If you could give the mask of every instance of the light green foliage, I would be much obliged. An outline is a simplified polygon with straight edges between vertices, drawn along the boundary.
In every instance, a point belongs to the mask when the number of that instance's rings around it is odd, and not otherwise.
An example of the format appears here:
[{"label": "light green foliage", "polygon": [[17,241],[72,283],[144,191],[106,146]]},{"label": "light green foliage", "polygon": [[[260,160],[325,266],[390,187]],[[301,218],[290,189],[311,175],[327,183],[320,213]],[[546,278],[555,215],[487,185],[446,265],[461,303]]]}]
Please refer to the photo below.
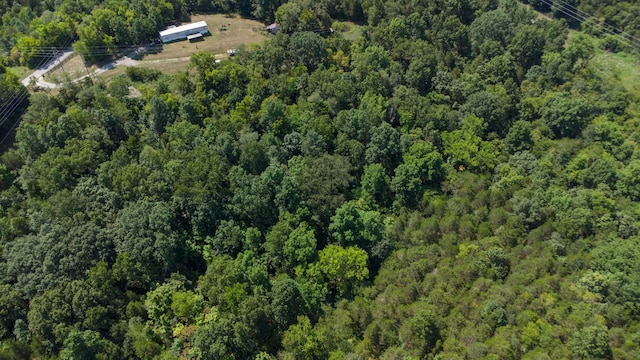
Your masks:
[{"label": "light green foliage", "polygon": [[640,304],[637,300],[637,285],[640,281],[636,271],[637,265],[636,260],[640,255],[637,250],[638,238],[635,236],[625,240],[614,238],[608,243],[598,248],[593,250],[594,259],[591,268],[599,274],[601,278],[597,283],[593,279],[585,278],[581,282],[582,285],[591,291],[603,295],[606,301],[619,304],[636,314],[640,312]]},{"label": "light green foliage", "polygon": [[443,133],[442,136],[444,143],[444,154],[448,157],[447,162],[459,170],[463,170],[468,169],[474,171],[484,171],[495,166],[497,159],[497,152],[495,146],[491,143],[482,139],[487,125],[482,119],[472,115],[464,118],[462,129]]},{"label": "light green foliage", "polygon": [[324,351],[318,338],[312,328],[309,318],[303,316],[299,316],[297,324],[293,325],[284,333],[283,340],[284,349],[290,354],[293,359],[302,359],[307,360],[316,359],[323,356]]},{"label": "light green foliage", "polygon": [[312,265],[311,272],[319,272],[326,280],[329,286],[338,293],[341,297],[349,297],[352,293],[356,285],[369,277],[369,270],[367,266],[368,257],[366,251],[354,246],[344,248],[340,246],[330,245],[320,252],[318,262]]},{"label": "light green foliage", "polygon": [[355,201],[348,201],[336,210],[336,214],[331,219],[331,223],[328,228],[332,233],[333,238],[342,246],[349,246],[356,245],[363,249],[369,249],[379,242],[383,240],[384,230],[381,215],[376,211],[368,211],[360,209]]},{"label": "light green foliage", "polygon": [[633,200],[640,200],[640,161],[636,160],[633,160],[623,169],[619,171],[618,178],[619,178],[616,184],[618,191],[621,195],[626,196]]}]

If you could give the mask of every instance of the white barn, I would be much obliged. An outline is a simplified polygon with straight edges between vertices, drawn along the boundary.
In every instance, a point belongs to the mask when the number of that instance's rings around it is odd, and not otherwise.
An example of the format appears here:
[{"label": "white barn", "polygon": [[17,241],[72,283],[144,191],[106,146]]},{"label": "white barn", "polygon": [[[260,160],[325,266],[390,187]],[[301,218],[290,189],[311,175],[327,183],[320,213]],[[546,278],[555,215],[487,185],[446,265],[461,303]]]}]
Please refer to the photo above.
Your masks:
[{"label": "white barn", "polygon": [[185,40],[189,35],[199,34],[203,35],[209,32],[206,21],[198,21],[200,22],[191,23],[183,25],[176,27],[171,27],[159,33],[161,41],[165,43],[178,40]]}]

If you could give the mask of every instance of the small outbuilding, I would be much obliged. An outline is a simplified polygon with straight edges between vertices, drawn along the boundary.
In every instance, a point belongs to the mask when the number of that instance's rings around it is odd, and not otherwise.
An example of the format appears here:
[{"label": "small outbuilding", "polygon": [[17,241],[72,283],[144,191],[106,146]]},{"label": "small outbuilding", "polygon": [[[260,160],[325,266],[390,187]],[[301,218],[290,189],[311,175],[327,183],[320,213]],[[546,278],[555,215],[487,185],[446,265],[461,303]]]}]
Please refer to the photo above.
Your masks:
[{"label": "small outbuilding", "polygon": [[280,29],[280,24],[276,23],[273,23],[265,27],[265,30],[275,35]]},{"label": "small outbuilding", "polygon": [[193,23],[185,24],[180,26],[167,28],[159,33],[161,41],[164,43],[166,43],[178,40],[186,40],[190,36],[198,34],[203,35],[209,32],[207,24],[205,21],[201,21]]}]

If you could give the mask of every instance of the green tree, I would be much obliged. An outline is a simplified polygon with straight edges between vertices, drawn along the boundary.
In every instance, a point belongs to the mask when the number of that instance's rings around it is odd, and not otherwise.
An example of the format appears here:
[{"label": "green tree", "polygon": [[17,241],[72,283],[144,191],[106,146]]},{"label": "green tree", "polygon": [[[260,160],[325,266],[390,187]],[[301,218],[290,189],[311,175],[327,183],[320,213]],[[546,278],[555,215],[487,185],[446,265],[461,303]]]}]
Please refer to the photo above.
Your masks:
[{"label": "green tree", "polygon": [[352,295],[355,287],[369,276],[369,270],[367,266],[368,257],[365,251],[357,247],[353,246],[345,248],[335,245],[329,245],[319,253],[319,261],[311,266],[311,273],[319,272],[324,278],[329,286],[341,297],[348,297]]},{"label": "green tree", "polygon": [[0,312],[0,338],[7,338],[13,331],[14,323],[24,317],[25,306],[24,301],[21,297],[19,292],[14,288],[7,284],[2,284],[0,287]]},{"label": "green tree", "polygon": [[284,244],[282,251],[283,252],[287,269],[293,269],[299,265],[305,265],[313,260],[317,255],[317,249],[316,251],[317,242],[314,231],[306,222],[301,222],[298,227],[292,230]]},{"label": "green tree", "polygon": [[299,314],[301,314],[304,310],[304,302],[297,283],[293,280],[287,277],[275,279],[271,290],[272,296],[272,306],[274,319],[283,330],[294,324]]},{"label": "green tree", "polygon": [[361,180],[361,189],[362,191],[361,196],[369,205],[373,206],[374,204],[381,207],[385,207],[389,206],[391,199],[390,179],[385,172],[384,167],[380,164],[375,163],[365,167]]},{"label": "green tree", "polygon": [[539,65],[545,44],[546,40],[543,33],[538,29],[533,26],[519,26],[509,46],[509,50],[514,57],[514,60],[525,70],[534,65]]},{"label": "green tree", "polygon": [[423,358],[433,351],[440,337],[440,333],[436,322],[434,314],[426,310],[420,310],[412,317],[404,321],[402,326],[399,331],[399,336],[401,341],[405,347],[413,351],[413,354],[421,358]]},{"label": "green tree", "polygon": [[541,118],[551,129],[557,137],[578,137],[583,129],[593,117],[595,109],[588,101],[583,98],[573,96],[567,93],[561,93],[550,96],[540,110]]},{"label": "green tree", "polygon": [[157,97],[155,97],[150,100],[149,104],[149,108],[147,122],[149,127],[153,134],[159,137],[164,131],[166,126],[173,122],[174,118],[174,114],[163,100]]},{"label": "green tree", "polygon": [[596,325],[583,328],[573,335],[569,341],[572,353],[575,358],[586,359],[609,359],[613,358],[609,344],[608,329],[602,325]]},{"label": "green tree", "polygon": [[304,65],[309,71],[313,71],[326,60],[327,48],[325,41],[320,35],[310,31],[303,31],[292,34],[287,48],[287,52],[291,60],[296,64]]},{"label": "green tree", "polygon": [[31,300],[29,310],[27,316],[30,332],[38,341],[49,346],[50,351],[58,350],[63,343],[70,329],[73,317],[72,304],[71,298],[72,294],[64,287],[57,287],[46,291],[40,295],[34,296]]},{"label": "green tree", "polygon": [[392,126],[385,122],[379,126],[372,129],[370,141],[366,148],[365,154],[365,158],[368,164],[377,163],[382,164],[388,172],[391,172],[397,165],[400,159],[401,152],[400,149],[400,135]]},{"label": "green tree", "polygon": [[497,161],[496,157],[497,153],[496,149],[492,143],[481,140],[487,125],[482,119],[474,116],[468,116],[464,119],[462,129],[443,133],[442,137],[444,144],[444,154],[448,157],[447,162],[462,170],[466,169],[480,171],[485,171],[494,167]]},{"label": "green tree", "polygon": [[326,356],[322,344],[315,333],[308,317],[299,315],[297,324],[293,325],[284,333],[282,342],[285,350],[294,358],[308,360],[320,358]]},{"label": "green tree", "polygon": [[495,40],[503,46],[507,46],[513,35],[513,28],[510,16],[501,9],[486,12],[475,19],[469,28],[469,33],[471,38],[471,42],[474,48],[478,49],[480,45],[489,40]]},{"label": "green tree", "polygon": [[[475,115],[486,122],[486,129],[490,132],[494,131],[501,135],[505,135],[511,125],[510,112],[510,101],[506,94],[497,94],[493,92],[483,91],[472,94],[461,108],[461,112],[466,116]],[[466,118],[464,122],[468,121]]]},{"label": "green tree", "polygon": [[181,258],[180,254],[182,250],[178,236],[171,227],[174,221],[174,216],[168,204],[160,202],[155,202],[141,201],[143,202],[132,203],[119,212],[114,228],[114,238],[117,254],[127,254],[144,266],[146,273],[153,278],[161,278],[167,275],[178,266]]},{"label": "green tree", "polygon": [[621,195],[629,197],[632,200],[636,201],[640,200],[640,160],[633,160],[623,169],[620,170],[618,176],[618,180],[616,184],[616,188]]},{"label": "green tree", "polygon": [[533,140],[531,135],[532,127],[530,123],[522,120],[515,122],[509,129],[509,131],[505,137],[504,142],[508,151],[513,154],[519,151],[529,150],[533,144]]},{"label": "green tree", "polygon": [[403,156],[403,163],[398,166],[395,171],[395,175],[392,180],[391,187],[395,194],[396,201],[399,206],[404,206],[413,207],[420,201],[424,191],[428,186],[437,188],[444,175],[443,160],[441,155],[431,143],[424,141],[416,141]]},{"label": "green tree", "polygon": [[97,332],[87,330],[85,331],[72,331],[65,340],[64,347],[60,353],[60,359],[86,359],[90,360],[97,359],[107,359],[119,356],[119,352],[117,346],[111,342],[101,337]]},{"label": "green tree", "polygon": [[371,258],[376,258],[376,261],[381,261],[380,257],[385,255],[377,253],[386,243],[385,231],[382,217],[380,213],[376,211],[360,209],[356,201],[349,201],[344,203],[341,207],[337,209],[335,214],[331,219],[331,223],[329,226],[332,236],[341,246],[351,246],[355,245],[369,253]]}]

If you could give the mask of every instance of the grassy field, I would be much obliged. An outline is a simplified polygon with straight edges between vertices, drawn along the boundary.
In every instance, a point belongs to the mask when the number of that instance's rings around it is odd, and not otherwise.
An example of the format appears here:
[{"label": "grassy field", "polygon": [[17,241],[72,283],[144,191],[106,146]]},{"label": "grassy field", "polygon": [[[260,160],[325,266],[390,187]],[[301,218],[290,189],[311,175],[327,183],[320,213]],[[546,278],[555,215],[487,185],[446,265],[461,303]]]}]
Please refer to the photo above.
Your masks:
[{"label": "grassy field", "polygon": [[[155,54],[147,54],[142,58],[143,62],[157,60],[187,58],[192,54],[199,51],[207,51],[217,55],[226,55],[227,49],[234,49],[241,44],[249,45],[262,42],[267,37],[259,30],[265,25],[257,21],[241,18],[237,16],[231,16],[220,14],[213,15],[195,15],[191,17],[191,22],[202,21],[206,21],[211,35],[204,36],[203,41],[190,42],[186,41],[180,41],[162,45],[162,51]],[[220,30],[224,24],[227,30]]]},{"label": "grassy field", "polygon": [[629,91],[640,95],[640,58],[636,55],[621,53],[613,53],[602,51],[597,51],[595,56],[590,61],[592,67],[602,75],[605,79],[617,81]]},{"label": "grassy field", "polygon": [[[626,88],[629,93],[636,97],[640,97],[640,59],[636,54],[618,53],[612,53],[601,50],[598,50],[590,62],[590,67],[602,76],[607,83],[619,84]],[[631,103],[626,112],[637,119],[640,117],[640,103]],[[635,128],[640,129],[640,122],[634,120]]]},{"label": "grassy field", "polygon": [[145,61],[141,62],[136,66],[141,66],[161,71],[162,73],[169,74],[173,74],[185,70],[189,67],[190,63],[190,58],[177,58],[175,59],[167,59],[167,61],[158,62],[152,61]]},{"label": "grassy field", "polygon": [[345,39],[352,41],[358,39],[362,34],[362,30],[363,26],[352,22],[347,22],[337,21],[332,24],[334,31],[339,32],[343,35]]}]

